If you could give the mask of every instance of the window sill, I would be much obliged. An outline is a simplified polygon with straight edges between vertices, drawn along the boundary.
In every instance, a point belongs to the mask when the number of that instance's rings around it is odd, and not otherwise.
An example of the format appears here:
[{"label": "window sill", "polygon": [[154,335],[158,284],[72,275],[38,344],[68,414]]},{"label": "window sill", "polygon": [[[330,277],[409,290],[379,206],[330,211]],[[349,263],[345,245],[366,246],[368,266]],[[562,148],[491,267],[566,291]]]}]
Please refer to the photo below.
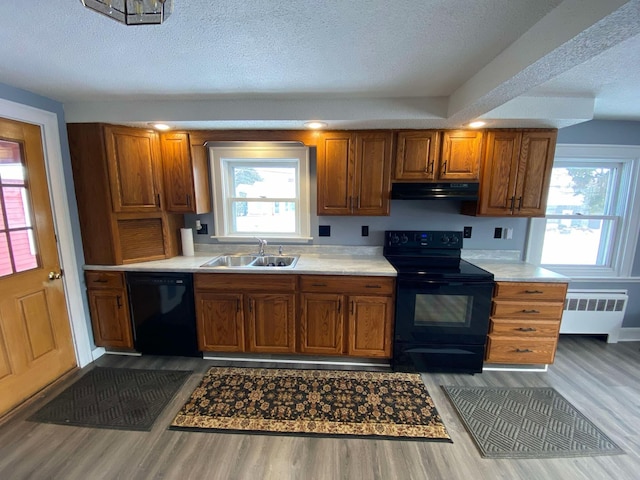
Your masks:
[{"label": "window sill", "polygon": [[[271,243],[296,244],[305,244],[313,241],[313,237],[282,237],[261,235],[263,236],[258,237],[266,240]],[[257,236],[246,237],[244,236],[210,236],[210,238],[214,239],[219,243],[245,243],[252,244],[256,243]]]}]

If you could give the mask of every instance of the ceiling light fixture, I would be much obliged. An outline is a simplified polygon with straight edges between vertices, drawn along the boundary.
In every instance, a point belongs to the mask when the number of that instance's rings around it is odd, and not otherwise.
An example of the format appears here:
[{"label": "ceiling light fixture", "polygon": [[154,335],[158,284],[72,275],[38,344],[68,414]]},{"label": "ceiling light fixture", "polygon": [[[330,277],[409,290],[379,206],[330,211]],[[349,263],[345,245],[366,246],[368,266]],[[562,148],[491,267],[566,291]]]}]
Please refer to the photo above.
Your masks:
[{"label": "ceiling light fixture", "polygon": [[474,121],[472,122],[471,122],[467,125],[471,128],[479,128],[487,124],[483,121]]},{"label": "ceiling light fixture", "polygon": [[98,12],[119,22],[128,25],[152,25],[161,24],[171,15],[173,8],[173,0],[80,0],[85,7]]},{"label": "ceiling light fixture", "polygon": [[162,131],[166,131],[171,129],[171,126],[164,123],[152,122],[148,124],[157,130]]},{"label": "ceiling light fixture", "polygon": [[327,127],[327,123],[319,121],[310,121],[304,123],[304,126],[310,129],[319,129]]}]

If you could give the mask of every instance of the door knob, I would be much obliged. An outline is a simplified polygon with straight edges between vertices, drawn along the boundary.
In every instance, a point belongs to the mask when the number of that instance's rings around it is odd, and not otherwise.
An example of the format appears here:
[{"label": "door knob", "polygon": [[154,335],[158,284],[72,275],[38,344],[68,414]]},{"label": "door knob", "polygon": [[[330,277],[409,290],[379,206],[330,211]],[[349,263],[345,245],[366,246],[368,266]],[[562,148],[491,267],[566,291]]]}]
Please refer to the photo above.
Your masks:
[{"label": "door knob", "polygon": [[51,271],[48,275],[49,280],[54,280],[62,278],[63,273],[62,272],[55,272]]}]

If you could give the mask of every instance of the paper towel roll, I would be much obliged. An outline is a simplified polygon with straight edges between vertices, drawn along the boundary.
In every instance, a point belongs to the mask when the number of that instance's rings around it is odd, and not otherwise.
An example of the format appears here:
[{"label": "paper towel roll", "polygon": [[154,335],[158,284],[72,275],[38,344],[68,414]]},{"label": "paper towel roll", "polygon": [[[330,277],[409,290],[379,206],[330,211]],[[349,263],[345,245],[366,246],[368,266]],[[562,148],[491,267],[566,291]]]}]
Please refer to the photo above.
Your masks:
[{"label": "paper towel roll", "polygon": [[194,256],[194,247],[193,230],[190,228],[181,228],[182,252],[183,256]]}]

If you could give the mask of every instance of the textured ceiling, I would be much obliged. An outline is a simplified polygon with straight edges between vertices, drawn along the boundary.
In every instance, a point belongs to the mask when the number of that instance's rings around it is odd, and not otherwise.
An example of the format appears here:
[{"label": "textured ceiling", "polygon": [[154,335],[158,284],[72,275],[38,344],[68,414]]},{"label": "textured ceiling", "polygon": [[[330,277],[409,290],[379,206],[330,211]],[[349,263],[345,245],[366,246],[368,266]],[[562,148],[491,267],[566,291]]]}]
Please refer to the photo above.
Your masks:
[{"label": "textured ceiling", "polygon": [[[189,127],[252,128],[298,128],[306,118],[326,119],[332,127],[448,127],[461,125],[476,117],[486,116],[497,126],[524,124],[560,126],[599,117],[640,120],[637,80],[639,69],[640,0],[627,2],[618,0],[337,0],[174,0],[174,13],[162,26],[125,26],[85,8],[79,0],[4,0],[0,1],[0,81],[63,102],[68,121],[106,121],[128,123],[162,120]],[[573,98],[566,108],[582,114],[536,112],[535,118],[525,118],[516,100],[531,94],[552,105],[555,97]],[[505,111],[500,119],[490,112]],[[623,56],[625,68],[619,68]]]}]

